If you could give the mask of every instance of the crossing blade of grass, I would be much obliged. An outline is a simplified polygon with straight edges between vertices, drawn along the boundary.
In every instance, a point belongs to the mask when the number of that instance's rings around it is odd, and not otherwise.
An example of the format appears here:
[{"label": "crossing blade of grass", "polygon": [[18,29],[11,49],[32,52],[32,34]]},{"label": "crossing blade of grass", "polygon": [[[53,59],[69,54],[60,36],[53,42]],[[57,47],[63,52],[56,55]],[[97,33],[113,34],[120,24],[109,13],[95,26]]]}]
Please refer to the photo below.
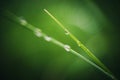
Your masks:
[{"label": "crossing blade of grass", "polygon": [[97,58],[85,45],[72,34],[60,21],[51,14],[48,10],[44,9],[45,12],[58,24],[65,32],[66,33],[72,38],[70,39],[72,39],[76,42],[79,47],[83,49],[90,58],[99,66],[109,73],[113,75],[111,71]]}]

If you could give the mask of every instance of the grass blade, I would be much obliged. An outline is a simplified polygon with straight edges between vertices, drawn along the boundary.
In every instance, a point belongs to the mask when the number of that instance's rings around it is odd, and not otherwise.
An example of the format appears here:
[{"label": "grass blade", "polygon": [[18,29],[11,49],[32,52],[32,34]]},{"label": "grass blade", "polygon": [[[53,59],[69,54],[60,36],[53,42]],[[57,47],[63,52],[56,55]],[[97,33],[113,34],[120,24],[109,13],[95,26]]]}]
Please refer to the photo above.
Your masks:
[{"label": "grass blade", "polygon": [[111,71],[97,58],[83,43],[80,42],[82,41],[79,40],[70,32],[69,31],[60,21],[51,14],[48,10],[44,9],[44,10],[56,23],[67,33],[68,33],[72,40],[73,39],[79,47],[83,49],[90,58],[99,66],[112,75],[113,75]]},{"label": "grass blade", "polygon": [[42,30],[28,23],[25,19],[20,19],[22,18],[18,17],[12,13],[11,12],[7,12],[7,17],[8,17],[12,20],[23,26],[25,27],[23,28],[26,28],[31,31],[39,38],[41,38],[41,37],[45,39],[45,41],[50,42],[57,45],[58,46],[62,48],[68,52],[73,54],[82,59],[93,66],[101,71],[108,76],[114,80],[117,80],[112,74],[105,70],[101,67],[96,64],[83,56],[76,51],[72,49],[69,45],[64,44],[61,42],[51,37],[50,37],[43,32],[42,31]]}]

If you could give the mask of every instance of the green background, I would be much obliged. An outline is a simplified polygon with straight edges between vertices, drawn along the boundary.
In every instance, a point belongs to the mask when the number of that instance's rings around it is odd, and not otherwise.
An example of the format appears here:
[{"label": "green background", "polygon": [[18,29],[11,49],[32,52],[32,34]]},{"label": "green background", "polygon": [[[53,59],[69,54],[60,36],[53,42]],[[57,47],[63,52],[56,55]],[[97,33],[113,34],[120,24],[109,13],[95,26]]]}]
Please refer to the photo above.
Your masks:
[{"label": "green background", "polygon": [[66,26],[68,30],[72,33],[83,43],[110,69],[119,79],[119,75],[120,77],[119,70],[120,67],[119,62],[119,51],[120,53],[119,46],[119,28],[120,22],[119,24],[120,19],[119,12],[120,14],[119,7],[119,1],[115,0],[109,0],[111,1],[103,0],[9,0],[5,0],[0,2],[0,29],[0,44],[1,48],[0,52],[1,56],[0,55],[1,67],[1,79],[4,80],[60,80],[111,80],[107,76],[92,66],[81,59],[77,57],[66,51],[60,47],[48,42],[41,38],[37,38],[32,32],[23,27],[6,17],[3,12],[7,10],[13,13],[19,17],[23,17],[26,20],[31,24],[39,28],[44,32],[50,36],[66,44],[68,44],[75,50],[81,54],[87,57],[84,51],[82,51],[70,37],[65,35],[64,31],[43,11],[44,8],[51,12],[60,21]]}]

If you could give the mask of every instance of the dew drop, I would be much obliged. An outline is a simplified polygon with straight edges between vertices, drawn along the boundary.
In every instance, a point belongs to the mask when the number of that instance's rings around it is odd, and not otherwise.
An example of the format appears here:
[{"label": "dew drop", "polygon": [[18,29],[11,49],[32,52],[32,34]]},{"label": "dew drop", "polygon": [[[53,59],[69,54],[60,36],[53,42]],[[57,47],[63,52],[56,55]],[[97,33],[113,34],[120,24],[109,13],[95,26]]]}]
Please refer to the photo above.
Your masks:
[{"label": "dew drop", "polygon": [[69,32],[66,32],[65,35],[69,35]]},{"label": "dew drop", "polygon": [[47,36],[45,36],[44,39],[49,42],[50,40],[51,42],[51,37]]},{"label": "dew drop", "polygon": [[66,28],[65,30],[65,35],[69,35],[70,34],[68,30]]},{"label": "dew drop", "polygon": [[64,45],[64,49],[69,52],[71,48],[70,47],[69,45]]},{"label": "dew drop", "polygon": [[27,23],[27,21],[22,17],[20,17],[19,20],[21,25],[25,26]]},{"label": "dew drop", "polygon": [[34,32],[37,37],[42,37],[42,34],[40,29],[36,28]]}]

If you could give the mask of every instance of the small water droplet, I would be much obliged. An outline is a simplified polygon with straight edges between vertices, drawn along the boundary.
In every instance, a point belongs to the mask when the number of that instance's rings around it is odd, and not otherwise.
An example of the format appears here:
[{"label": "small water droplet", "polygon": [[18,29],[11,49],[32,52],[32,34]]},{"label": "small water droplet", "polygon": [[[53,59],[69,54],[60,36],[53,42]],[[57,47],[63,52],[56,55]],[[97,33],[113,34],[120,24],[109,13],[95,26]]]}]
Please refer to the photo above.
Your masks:
[{"label": "small water droplet", "polygon": [[69,32],[66,32],[65,35],[69,35]]},{"label": "small water droplet", "polygon": [[20,17],[19,20],[21,25],[25,26],[27,23],[27,21],[22,17]]},{"label": "small water droplet", "polygon": [[51,42],[51,37],[47,36],[45,36],[44,39],[49,42],[50,40]]},{"label": "small water droplet", "polygon": [[40,29],[36,28],[34,32],[37,37],[42,37],[42,34]]},{"label": "small water droplet", "polygon": [[64,49],[69,52],[71,48],[70,47],[69,45],[64,45]]},{"label": "small water droplet", "polygon": [[66,28],[65,30],[65,34],[68,35],[70,34],[68,30]]}]

